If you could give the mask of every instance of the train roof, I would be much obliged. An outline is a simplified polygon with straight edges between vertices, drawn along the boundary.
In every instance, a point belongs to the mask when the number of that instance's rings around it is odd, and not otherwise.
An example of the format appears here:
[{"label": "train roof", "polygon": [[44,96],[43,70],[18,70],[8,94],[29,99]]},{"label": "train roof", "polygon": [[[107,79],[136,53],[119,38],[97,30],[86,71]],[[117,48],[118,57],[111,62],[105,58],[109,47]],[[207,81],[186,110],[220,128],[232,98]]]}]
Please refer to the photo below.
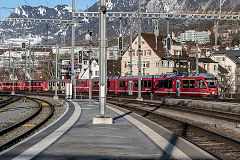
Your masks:
[{"label": "train roof", "polygon": [[[189,73],[191,74],[177,74],[161,75],[142,75],[141,79],[142,78],[173,78],[188,77],[197,77],[210,78],[214,78],[216,77],[212,74],[198,73],[200,74],[193,73]],[[122,76],[118,77],[118,79],[127,79],[138,78],[138,76]],[[107,78],[110,79],[116,79],[116,77],[111,77],[113,78]]]}]

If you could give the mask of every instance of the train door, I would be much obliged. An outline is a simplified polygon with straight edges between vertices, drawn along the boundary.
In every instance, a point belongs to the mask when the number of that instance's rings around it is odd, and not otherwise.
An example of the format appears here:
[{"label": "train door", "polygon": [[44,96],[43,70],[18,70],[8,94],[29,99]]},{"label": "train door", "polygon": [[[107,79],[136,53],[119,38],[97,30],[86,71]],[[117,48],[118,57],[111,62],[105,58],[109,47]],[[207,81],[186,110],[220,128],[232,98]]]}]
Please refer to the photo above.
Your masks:
[{"label": "train door", "polygon": [[179,97],[180,95],[180,80],[176,80],[176,96]]},{"label": "train door", "polygon": [[133,95],[133,81],[130,80],[129,82],[128,91],[128,95]]}]

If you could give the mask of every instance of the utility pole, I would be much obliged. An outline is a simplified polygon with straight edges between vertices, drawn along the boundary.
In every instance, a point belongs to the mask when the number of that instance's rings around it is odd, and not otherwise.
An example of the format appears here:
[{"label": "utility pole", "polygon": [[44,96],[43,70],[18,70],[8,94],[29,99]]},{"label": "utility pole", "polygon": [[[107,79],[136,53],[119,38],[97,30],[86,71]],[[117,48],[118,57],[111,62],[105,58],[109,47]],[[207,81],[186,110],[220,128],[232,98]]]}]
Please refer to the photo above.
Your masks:
[{"label": "utility pole", "polygon": [[[118,37],[123,37],[122,32],[122,18],[120,16],[120,36]],[[120,51],[120,58],[122,61],[123,48],[124,47],[122,47]],[[123,41],[122,41],[122,45],[123,45]],[[123,38],[121,39],[123,40]]]},{"label": "utility pole", "polygon": [[198,40],[196,40],[196,74],[199,74],[198,65]]},{"label": "utility pole", "polygon": [[215,34],[215,45],[214,49],[216,52],[217,46],[218,32],[219,21],[217,21],[219,20],[215,21],[215,29],[216,27]]},{"label": "utility pole", "polygon": [[[25,81],[27,78],[27,74],[26,76],[27,70],[27,59],[26,48],[24,48],[25,60]],[[24,23],[24,41],[26,38],[26,23]],[[26,46],[25,45],[25,47],[26,47]]]},{"label": "utility pole", "polygon": [[54,99],[58,99],[58,94],[57,96],[58,89],[58,85],[57,87],[58,81],[58,59],[59,51],[59,47],[57,44],[56,48],[56,52],[55,63],[55,92]]},{"label": "utility pole", "polygon": [[34,81],[34,78],[35,66],[34,67],[35,63],[35,52],[33,50],[33,57],[31,57],[32,59],[33,64],[32,67],[33,67],[32,70],[32,78]]},{"label": "utility pole", "polygon": [[169,21],[171,20],[167,19],[167,37],[170,37],[170,34],[169,31],[170,33],[169,28]]},{"label": "utility pole", "polygon": [[93,122],[93,124],[111,124],[113,123],[113,119],[108,117],[108,116],[106,113],[106,105],[107,83],[107,62],[106,43],[106,14],[107,10],[106,5],[106,0],[100,0],[99,11],[99,16],[100,20],[99,22],[100,44],[99,48],[100,47],[99,51],[100,51],[99,55],[100,67],[100,74],[99,93],[99,114],[94,117]]},{"label": "utility pole", "polygon": [[139,100],[143,100],[141,96],[141,20],[140,15],[141,17],[140,13],[141,15],[140,11],[141,12],[140,0],[138,0],[138,95],[137,99]]},{"label": "utility pole", "polygon": [[5,81],[5,53],[3,57],[4,58],[3,67],[3,81]]},{"label": "utility pole", "polygon": [[9,73],[9,81],[10,79],[10,61],[11,57],[10,52],[10,43],[9,45],[9,71],[8,69]]},{"label": "utility pole", "polygon": [[11,95],[15,95],[14,86],[15,86],[14,83],[14,74],[15,76],[14,71],[14,57],[12,57],[13,61],[12,66],[12,90]]},{"label": "utility pole", "polygon": [[91,30],[89,30],[90,39],[89,44],[89,100],[91,103],[92,99],[92,79],[91,81],[92,75],[92,37],[93,31]]},{"label": "utility pole", "polygon": [[[75,0],[72,0],[72,40],[71,55],[71,84],[73,89],[74,87],[73,83],[75,78],[74,75],[74,56],[75,40],[75,19],[74,15],[75,9]],[[71,96],[70,99],[72,98]]]},{"label": "utility pole", "polygon": [[28,57],[29,63],[29,91],[31,91],[31,53],[30,40],[29,41],[29,47],[28,45],[29,49],[29,59]]},{"label": "utility pole", "polygon": [[132,68],[133,65],[132,64],[133,53],[132,42],[133,39],[132,38],[132,25],[130,28],[130,74],[132,77],[132,71],[133,73]]}]

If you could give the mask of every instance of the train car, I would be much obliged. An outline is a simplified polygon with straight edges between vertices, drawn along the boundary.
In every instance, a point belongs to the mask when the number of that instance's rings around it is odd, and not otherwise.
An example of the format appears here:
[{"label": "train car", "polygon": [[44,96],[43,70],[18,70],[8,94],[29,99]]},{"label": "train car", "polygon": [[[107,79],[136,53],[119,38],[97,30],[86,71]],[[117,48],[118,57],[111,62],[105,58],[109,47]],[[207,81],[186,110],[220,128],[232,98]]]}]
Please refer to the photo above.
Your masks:
[{"label": "train car", "polygon": [[[92,81],[92,93],[99,93],[99,79],[97,78],[93,78]],[[89,87],[89,82],[88,85]]]},{"label": "train car", "polygon": [[76,83],[76,91],[79,92],[84,93],[89,92],[89,80],[87,79],[80,79],[82,80],[77,80]]},{"label": "train car", "polygon": [[187,96],[200,97],[212,95],[217,95],[218,93],[218,82],[215,76],[211,74],[206,74],[200,73],[202,74],[185,74],[167,75],[157,76],[155,79],[155,84],[157,84],[155,87],[154,92],[156,95],[169,96]]},{"label": "train car", "polygon": [[[151,94],[163,96],[183,96],[200,97],[214,95],[218,95],[218,81],[214,75],[210,74],[205,74],[202,73],[198,74],[183,74],[161,75],[145,75],[141,77],[141,89],[142,95],[149,95]],[[107,94],[122,94],[133,95],[138,93],[138,76],[124,76],[126,77],[118,76],[112,77],[107,77]],[[31,83],[31,90],[36,91],[55,91],[56,80],[41,81],[37,80],[33,80]],[[2,81],[1,86],[2,90],[12,90],[14,84],[14,90],[29,90],[30,85],[30,81]],[[76,80],[76,92],[89,92],[89,79]],[[92,78],[92,93],[99,93],[99,78]],[[70,80],[62,80],[58,82],[58,91],[65,91],[66,83],[70,83]]]},{"label": "train car", "polygon": [[17,81],[19,80],[15,81],[9,80],[11,81],[4,81],[1,83],[2,89],[3,90],[12,90],[12,89],[14,85],[14,90],[24,90],[24,83],[21,81]]}]

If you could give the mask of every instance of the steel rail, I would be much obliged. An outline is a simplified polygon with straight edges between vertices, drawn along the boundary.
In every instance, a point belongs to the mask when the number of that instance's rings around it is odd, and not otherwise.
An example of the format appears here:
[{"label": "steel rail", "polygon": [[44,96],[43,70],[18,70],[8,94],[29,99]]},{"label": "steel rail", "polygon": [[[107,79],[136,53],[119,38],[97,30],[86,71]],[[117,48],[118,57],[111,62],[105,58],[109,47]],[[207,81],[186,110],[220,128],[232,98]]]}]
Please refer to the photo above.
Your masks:
[{"label": "steel rail", "polygon": [[2,151],[16,143],[20,141],[25,137],[26,137],[42,126],[47,121],[53,116],[55,110],[53,105],[50,103],[44,100],[39,99],[37,98],[33,98],[27,97],[27,98],[32,100],[36,102],[40,105],[40,109],[31,116],[18,123],[11,126],[7,128],[0,131],[1,133],[0,135],[5,134],[9,131],[10,131],[20,126],[30,120],[37,116],[41,112],[42,108],[42,106],[40,102],[39,101],[47,103],[50,106],[51,110],[49,114],[39,123],[37,125],[30,129],[18,136],[1,145],[0,147],[0,151]]}]

